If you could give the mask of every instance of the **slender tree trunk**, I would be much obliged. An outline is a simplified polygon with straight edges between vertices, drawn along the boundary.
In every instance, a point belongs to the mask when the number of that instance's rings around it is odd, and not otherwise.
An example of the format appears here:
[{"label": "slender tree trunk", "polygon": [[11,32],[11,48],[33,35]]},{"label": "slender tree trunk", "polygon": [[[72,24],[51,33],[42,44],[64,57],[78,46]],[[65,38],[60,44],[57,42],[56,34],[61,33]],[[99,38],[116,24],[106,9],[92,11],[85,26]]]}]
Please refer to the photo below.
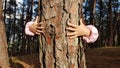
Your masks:
[{"label": "slender tree trunk", "polygon": [[114,9],[114,16],[115,14],[114,18],[114,22],[113,26],[114,24],[113,31],[114,35],[113,36],[113,42],[114,40],[113,45],[115,46],[119,45],[117,44],[118,40],[117,37],[118,39],[118,34],[119,30],[118,32],[119,28],[117,27],[119,27],[118,23],[120,22],[118,22],[119,18],[118,19],[119,16],[117,12],[116,13]]},{"label": "slender tree trunk", "polygon": [[7,49],[7,45],[6,34],[4,22],[3,13],[1,12],[3,12],[2,8],[2,4],[3,4],[2,0],[0,0],[0,67],[3,68],[9,68],[10,63],[9,65],[9,59]]},{"label": "slender tree trunk", "polygon": [[93,7],[92,18],[92,24],[95,25],[95,19],[94,18],[96,5],[96,0],[94,0],[93,3]]},{"label": "slender tree trunk", "polygon": [[109,10],[108,8],[109,12],[109,20],[110,32],[109,41],[109,45],[112,46],[113,44],[113,24],[112,19],[113,21],[112,17],[113,19],[112,12],[112,3],[111,2],[113,1],[109,0]]},{"label": "slender tree trunk", "polygon": [[100,4],[100,21],[99,25],[100,23],[99,28],[99,39],[98,37],[99,42],[98,43],[100,47],[104,46],[102,44],[102,39],[103,39],[102,35],[103,33],[101,25],[103,25],[103,19],[102,21],[103,11],[103,1],[101,0],[99,0]]},{"label": "slender tree trunk", "polygon": [[83,1],[81,0],[43,0],[41,5],[42,7],[42,19],[40,20],[44,21],[44,25],[45,29],[43,34],[40,37],[40,45],[39,54],[40,64],[41,68],[86,68],[85,62],[85,58],[84,49],[82,44],[80,38],[70,39],[67,37],[66,36],[66,30],[67,24],[68,22],[79,25],[79,19],[81,18],[82,10],[82,5]]}]

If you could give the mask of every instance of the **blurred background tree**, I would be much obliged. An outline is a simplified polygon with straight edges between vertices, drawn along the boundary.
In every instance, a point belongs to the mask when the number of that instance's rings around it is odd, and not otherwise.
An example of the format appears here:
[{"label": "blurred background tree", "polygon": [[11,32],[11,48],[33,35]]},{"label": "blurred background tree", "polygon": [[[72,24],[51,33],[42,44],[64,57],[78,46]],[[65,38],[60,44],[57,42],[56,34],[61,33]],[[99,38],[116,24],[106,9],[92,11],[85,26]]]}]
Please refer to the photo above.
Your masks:
[{"label": "blurred background tree", "polygon": [[3,6],[2,7],[3,3],[3,2],[4,1],[0,0],[0,68],[11,68],[8,66],[10,66],[8,52],[7,48],[8,50],[8,48],[6,36],[5,23],[4,22],[3,13],[4,13],[2,8]]}]

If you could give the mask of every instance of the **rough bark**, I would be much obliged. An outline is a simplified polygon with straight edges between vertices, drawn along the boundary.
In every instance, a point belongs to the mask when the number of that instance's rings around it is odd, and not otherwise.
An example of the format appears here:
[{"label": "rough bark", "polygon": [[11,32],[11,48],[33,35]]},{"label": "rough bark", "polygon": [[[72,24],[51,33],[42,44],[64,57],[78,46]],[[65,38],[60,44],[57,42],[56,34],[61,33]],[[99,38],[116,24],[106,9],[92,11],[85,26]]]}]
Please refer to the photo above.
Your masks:
[{"label": "rough bark", "polygon": [[3,15],[2,11],[3,12],[2,8],[2,4],[3,4],[2,0],[0,0],[0,67],[3,68],[9,68],[9,59],[7,49],[7,47],[6,34],[4,22]]},{"label": "rough bark", "polygon": [[42,21],[44,21],[44,28],[45,26],[44,32],[40,37],[40,45],[39,56],[41,68],[86,68],[85,62],[85,58],[83,46],[80,40],[80,38],[70,39],[66,36],[66,31],[67,23],[70,22],[74,24],[79,25],[79,20],[81,16],[82,6],[83,1],[81,0],[43,0],[42,3]]}]

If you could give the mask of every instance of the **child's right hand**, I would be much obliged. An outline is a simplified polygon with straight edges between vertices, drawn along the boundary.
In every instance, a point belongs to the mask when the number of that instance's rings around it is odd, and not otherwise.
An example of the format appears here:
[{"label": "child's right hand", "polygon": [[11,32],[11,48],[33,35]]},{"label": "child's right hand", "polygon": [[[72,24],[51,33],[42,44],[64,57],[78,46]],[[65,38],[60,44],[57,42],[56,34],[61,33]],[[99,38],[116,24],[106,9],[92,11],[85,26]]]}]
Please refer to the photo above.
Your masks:
[{"label": "child's right hand", "polygon": [[43,33],[43,25],[42,27],[43,22],[39,22],[39,19],[37,15],[35,22],[33,24],[29,26],[29,30],[35,34],[40,35],[38,34]]}]

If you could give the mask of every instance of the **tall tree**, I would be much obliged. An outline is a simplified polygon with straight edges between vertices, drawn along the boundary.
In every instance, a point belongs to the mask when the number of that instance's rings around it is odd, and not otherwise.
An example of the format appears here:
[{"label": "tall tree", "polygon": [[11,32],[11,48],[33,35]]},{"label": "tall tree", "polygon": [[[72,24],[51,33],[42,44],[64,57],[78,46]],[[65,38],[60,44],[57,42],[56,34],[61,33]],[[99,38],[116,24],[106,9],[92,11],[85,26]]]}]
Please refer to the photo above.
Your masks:
[{"label": "tall tree", "polygon": [[119,11],[118,7],[119,9],[119,3],[120,5],[119,0],[115,0],[111,2],[113,3],[112,4],[113,8],[112,6],[113,12],[113,24],[114,22],[113,27],[114,25],[113,30],[113,34],[114,32],[113,38],[113,42],[114,40],[113,45],[118,46],[119,45],[118,43],[119,39],[118,41],[119,35],[118,36],[119,30],[119,26],[120,22],[119,24],[120,17],[119,19],[120,15],[119,14],[120,12],[117,11]]},{"label": "tall tree", "polygon": [[108,7],[109,6],[108,12],[109,14],[109,20],[110,32],[109,41],[109,45],[112,46],[113,44],[113,21],[112,17],[113,19],[112,10],[112,1],[110,0],[109,1],[108,5],[109,3]]},{"label": "tall tree", "polygon": [[98,43],[101,48],[102,45],[102,40],[100,40],[104,38],[102,37],[103,33],[102,29],[103,21],[102,19],[103,15],[103,1],[101,0],[99,0],[100,8],[99,6],[100,11],[99,15],[100,13],[100,17],[99,28],[99,40],[98,38],[99,42]]},{"label": "tall tree", "polygon": [[70,39],[67,37],[66,36],[66,31],[67,23],[70,22],[79,25],[79,19],[81,18],[82,14],[82,8],[83,0],[38,0],[41,1],[40,5],[42,13],[41,17],[40,17],[43,22],[44,20],[44,25],[45,29],[43,34],[39,36],[40,40],[40,45],[39,54],[40,64],[41,68],[86,68],[85,61],[85,56],[83,46],[81,42],[80,38]]},{"label": "tall tree", "polygon": [[93,6],[92,17],[92,24],[95,25],[95,17],[94,19],[95,14],[96,4],[96,0],[93,0]]},{"label": "tall tree", "polygon": [[1,53],[0,58],[0,67],[3,68],[11,68],[9,67],[10,63],[9,65],[9,59],[7,50],[7,46],[6,33],[5,28],[3,15],[3,11],[2,6],[3,2],[4,1],[0,0],[0,55]]}]

